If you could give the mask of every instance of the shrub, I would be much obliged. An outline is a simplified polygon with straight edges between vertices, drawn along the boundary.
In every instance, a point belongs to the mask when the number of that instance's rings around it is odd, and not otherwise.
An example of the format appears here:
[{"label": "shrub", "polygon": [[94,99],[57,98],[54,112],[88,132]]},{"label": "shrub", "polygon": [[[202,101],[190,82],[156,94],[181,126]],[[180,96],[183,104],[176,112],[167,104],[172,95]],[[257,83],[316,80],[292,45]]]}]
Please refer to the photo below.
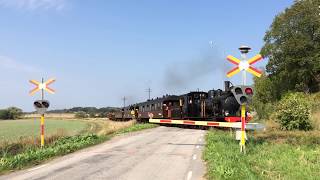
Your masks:
[{"label": "shrub", "polygon": [[21,118],[23,111],[21,109],[14,107],[9,107],[9,108],[1,110],[0,111],[0,119],[5,119],[3,120],[12,119],[17,119]]},{"label": "shrub", "polygon": [[92,118],[96,118],[96,114],[93,112],[89,112],[89,117]]},{"label": "shrub", "polygon": [[281,99],[278,105],[276,114],[277,122],[279,122],[282,129],[287,130],[292,130],[296,129],[301,130],[308,130],[312,129],[311,122],[311,113],[310,104],[307,99],[305,94],[301,93],[289,93]]},{"label": "shrub", "polygon": [[256,112],[257,112],[258,118],[259,119],[268,120],[274,109],[274,105],[271,103],[263,103],[259,101],[254,101],[253,104],[253,106]]},{"label": "shrub", "polygon": [[75,114],[76,119],[77,118],[87,118],[88,117],[87,113],[86,113],[82,111],[78,112]]}]

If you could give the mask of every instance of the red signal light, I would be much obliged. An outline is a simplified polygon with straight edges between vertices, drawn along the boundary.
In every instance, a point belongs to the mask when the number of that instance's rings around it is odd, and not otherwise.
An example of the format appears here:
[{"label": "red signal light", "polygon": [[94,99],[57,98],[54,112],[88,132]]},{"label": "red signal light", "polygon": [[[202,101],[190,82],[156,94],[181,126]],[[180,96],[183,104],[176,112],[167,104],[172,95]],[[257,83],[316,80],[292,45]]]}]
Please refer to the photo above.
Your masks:
[{"label": "red signal light", "polygon": [[246,88],[245,91],[246,94],[249,95],[253,95],[253,91],[252,88]]}]

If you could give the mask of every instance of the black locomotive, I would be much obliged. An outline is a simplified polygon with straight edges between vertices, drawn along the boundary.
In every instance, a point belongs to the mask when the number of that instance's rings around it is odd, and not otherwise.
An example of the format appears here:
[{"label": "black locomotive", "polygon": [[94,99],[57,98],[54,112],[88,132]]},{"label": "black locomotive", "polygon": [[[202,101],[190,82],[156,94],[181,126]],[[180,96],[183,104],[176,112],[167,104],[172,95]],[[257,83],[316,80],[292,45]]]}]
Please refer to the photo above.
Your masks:
[{"label": "black locomotive", "polygon": [[[142,121],[146,121],[150,118],[159,119],[186,119],[195,120],[218,121],[222,121],[235,122],[240,121],[240,104],[236,97],[239,91],[236,90],[240,88],[238,87],[231,86],[231,81],[224,81],[225,87],[224,91],[220,89],[215,90],[211,90],[207,92],[198,91],[185,94],[179,96],[175,95],[166,95],[160,98],[152,99],[145,102],[135,104],[124,108],[120,111],[114,114],[114,118],[119,120],[124,119],[130,119],[134,118]],[[249,92],[247,87],[244,93],[253,93],[251,87]]]}]

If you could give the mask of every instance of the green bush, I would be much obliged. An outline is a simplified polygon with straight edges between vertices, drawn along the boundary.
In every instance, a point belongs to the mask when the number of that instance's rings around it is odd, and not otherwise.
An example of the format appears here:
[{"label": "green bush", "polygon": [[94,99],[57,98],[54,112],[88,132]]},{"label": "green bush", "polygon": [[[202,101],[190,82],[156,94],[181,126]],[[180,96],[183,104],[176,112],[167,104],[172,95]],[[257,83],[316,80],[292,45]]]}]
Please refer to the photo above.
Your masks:
[{"label": "green bush", "polygon": [[20,109],[16,107],[9,107],[9,108],[1,110],[0,111],[0,119],[5,119],[3,120],[12,119],[17,119],[21,118],[21,117],[23,113],[24,112]]},{"label": "green bush", "polygon": [[305,94],[301,93],[289,93],[280,100],[278,105],[276,114],[277,122],[279,122],[282,129],[287,130],[295,130],[293,129],[302,130],[308,130],[312,129],[311,122],[311,109],[310,104],[307,99]]},{"label": "green bush", "polygon": [[82,111],[75,113],[75,117],[78,118],[88,118],[89,117],[87,113],[83,111]]},{"label": "green bush", "polygon": [[96,114],[93,112],[89,112],[89,117],[92,118],[96,118]]}]

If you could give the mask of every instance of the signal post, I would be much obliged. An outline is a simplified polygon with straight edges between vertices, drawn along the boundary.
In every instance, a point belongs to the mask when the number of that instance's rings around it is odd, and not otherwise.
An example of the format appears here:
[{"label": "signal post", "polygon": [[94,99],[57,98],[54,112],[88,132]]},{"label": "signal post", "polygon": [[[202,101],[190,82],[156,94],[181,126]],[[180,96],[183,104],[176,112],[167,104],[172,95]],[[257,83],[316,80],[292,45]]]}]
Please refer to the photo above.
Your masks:
[{"label": "signal post", "polygon": [[44,99],[44,91],[46,91],[52,94],[56,93],[55,92],[53,89],[49,88],[49,85],[55,82],[55,79],[49,79],[48,81],[44,82],[43,77],[41,83],[35,80],[30,80],[29,82],[35,85],[36,87],[29,92],[30,95],[34,95],[37,91],[41,90],[41,100],[35,100],[33,104],[36,110],[41,116],[40,122],[41,136],[41,147],[44,147],[44,136],[45,126],[44,128],[45,122],[45,115],[44,115],[46,111],[50,105],[49,101],[45,100]]},{"label": "signal post", "polygon": [[[248,60],[247,59],[246,55],[251,49],[250,47],[246,46],[241,46],[239,49],[241,53],[242,60],[239,59],[232,56],[231,55],[227,56],[227,60],[236,65],[237,66],[227,73],[227,77],[231,77],[236,74],[242,71],[242,83],[241,94],[240,91],[234,93],[238,102],[241,106],[241,131],[240,148],[240,152],[246,153],[245,152],[246,132],[246,106],[248,102],[246,97],[241,95],[243,94],[243,90],[246,95],[250,95],[250,93],[246,90],[250,90],[249,89],[246,85],[246,72],[248,72],[258,77],[261,77],[262,72],[259,70],[251,66],[253,64],[262,59],[263,59],[261,55],[259,54]],[[251,96],[253,92],[251,87]],[[245,101],[243,97],[245,97],[246,98]],[[242,88],[244,87],[245,89]]]}]

